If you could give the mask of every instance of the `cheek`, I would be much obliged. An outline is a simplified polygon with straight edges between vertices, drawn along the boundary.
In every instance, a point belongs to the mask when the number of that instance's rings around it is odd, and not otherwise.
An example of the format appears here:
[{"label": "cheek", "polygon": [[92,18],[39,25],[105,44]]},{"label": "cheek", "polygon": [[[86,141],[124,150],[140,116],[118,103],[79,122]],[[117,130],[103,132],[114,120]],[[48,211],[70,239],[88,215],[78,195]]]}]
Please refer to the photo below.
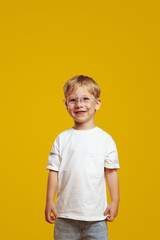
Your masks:
[{"label": "cheek", "polygon": [[90,110],[91,111],[95,111],[96,109],[96,105],[91,105],[88,107]]},{"label": "cheek", "polygon": [[73,108],[69,108],[68,111],[69,114],[72,114],[73,112]]}]

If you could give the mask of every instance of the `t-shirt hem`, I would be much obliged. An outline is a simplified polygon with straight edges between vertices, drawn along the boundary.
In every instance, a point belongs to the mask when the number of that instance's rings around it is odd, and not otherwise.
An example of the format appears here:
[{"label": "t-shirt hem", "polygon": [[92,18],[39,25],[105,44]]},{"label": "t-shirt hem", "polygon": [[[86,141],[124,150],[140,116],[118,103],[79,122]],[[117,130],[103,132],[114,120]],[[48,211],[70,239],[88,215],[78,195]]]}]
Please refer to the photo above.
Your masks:
[{"label": "t-shirt hem", "polygon": [[97,216],[91,217],[80,216],[76,216],[68,215],[61,214],[57,217],[62,218],[64,218],[69,219],[83,221],[99,221],[107,219],[106,218],[106,216],[98,217]]}]

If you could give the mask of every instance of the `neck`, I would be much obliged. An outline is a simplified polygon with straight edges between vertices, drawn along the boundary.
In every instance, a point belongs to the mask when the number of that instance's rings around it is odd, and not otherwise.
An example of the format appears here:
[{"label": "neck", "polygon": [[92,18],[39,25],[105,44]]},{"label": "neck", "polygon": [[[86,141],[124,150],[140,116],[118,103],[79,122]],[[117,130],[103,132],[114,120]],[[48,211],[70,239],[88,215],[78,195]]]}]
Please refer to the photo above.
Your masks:
[{"label": "neck", "polygon": [[93,124],[79,123],[76,123],[75,121],[75,124],[73,128],[79,130],[87,130],[91,129],[95,127],[95,126],[94,122]]}]

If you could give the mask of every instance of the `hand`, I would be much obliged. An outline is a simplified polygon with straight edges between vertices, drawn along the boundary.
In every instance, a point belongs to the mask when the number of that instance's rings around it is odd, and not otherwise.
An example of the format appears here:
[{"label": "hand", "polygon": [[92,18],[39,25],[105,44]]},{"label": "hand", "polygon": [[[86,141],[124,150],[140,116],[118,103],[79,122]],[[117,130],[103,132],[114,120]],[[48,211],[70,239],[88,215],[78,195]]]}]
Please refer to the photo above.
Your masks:
[{"label": "hand", "polygon": [[52,224],[55,223],[56,218],[58,217],[58,213],[57,212],[56,207],[53,201],[48,201],[50,202],[46,202],[45,214],[45,218],[47,222]]},{"label": "hand", "polygon": [[117,215],[118,213],[118,207],[119,203],[117,202],[111,202],[107,207],[104,213],[104,216],[107,216],[106,219],[108,222],[112,222]]}]

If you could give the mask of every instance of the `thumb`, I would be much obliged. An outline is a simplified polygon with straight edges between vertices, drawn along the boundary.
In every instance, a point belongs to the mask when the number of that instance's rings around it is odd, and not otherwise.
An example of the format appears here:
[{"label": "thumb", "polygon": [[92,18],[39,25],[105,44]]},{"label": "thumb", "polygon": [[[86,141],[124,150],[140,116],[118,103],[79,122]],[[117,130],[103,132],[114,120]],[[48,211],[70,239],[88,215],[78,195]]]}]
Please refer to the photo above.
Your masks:
[{"label": "thumb", "polygon": [[56,219],[58,216],[58,214],[56,208],[53,208],[53,213]]},{"label": "thumb", "polygon": [[106,211],[105,209],[104,216],[105,216],[109,214],[110,210],[109,206],[107,206]]},{"label": "thumb", "polygon": [[57,211],[54,212],[55,218],[59,217],[58,216],[58,215]]}]

